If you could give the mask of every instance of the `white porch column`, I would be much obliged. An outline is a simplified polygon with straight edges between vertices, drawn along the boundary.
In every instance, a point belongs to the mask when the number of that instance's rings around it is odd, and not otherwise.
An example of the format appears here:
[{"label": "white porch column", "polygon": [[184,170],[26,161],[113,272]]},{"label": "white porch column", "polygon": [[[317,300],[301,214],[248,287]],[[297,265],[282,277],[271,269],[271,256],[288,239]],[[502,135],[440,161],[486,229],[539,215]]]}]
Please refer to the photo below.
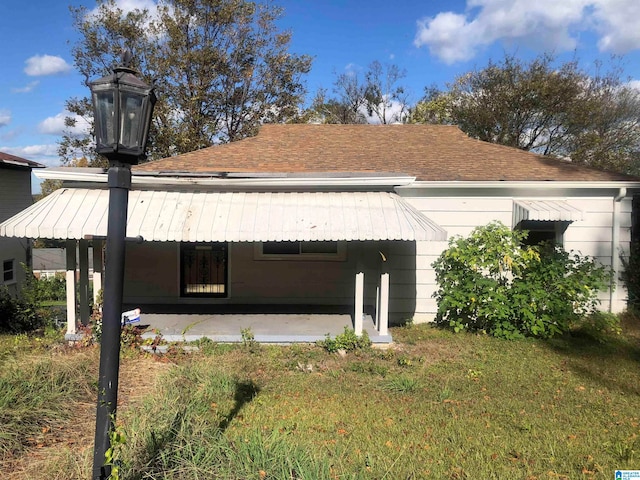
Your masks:
[{"label": "white porch column", "polygon": [[76,280],[75,276],[76,266],[76,240],[67,240],[65,245],[66,255],[66,297],[67,319],[67,334],[76,334],[76,302],[75,298],[76,286]]},{"label": "white porch column", "polygon": [[356,273],[355,282],[355,298],[354,321],[354,330],[356,335],[360,336],[363,332],[363,325],[364,303],[364,272],[360,271]]},{"label": "white porch column", "polygon": [[89,276],[88,272],[89,268],[88,257],[88,240],[81,240],[78,242],[79,260],[79,308],[80,320],[83,325],[88,325],[90,313],[89,302]]},{"label": "white porch column", "polygon": [[388,335],[388,321],[389,299],[389,273],[382,273],[380,279],[380,288],[379,309],[377,327],[380,335]]},{"label": "white porch column", "polygon": [[103,287],[103,273],[104,269],[102,253],[103,244],[102,240],[93,240],[93,299],[94,309],[97,306],[99,294]]}]

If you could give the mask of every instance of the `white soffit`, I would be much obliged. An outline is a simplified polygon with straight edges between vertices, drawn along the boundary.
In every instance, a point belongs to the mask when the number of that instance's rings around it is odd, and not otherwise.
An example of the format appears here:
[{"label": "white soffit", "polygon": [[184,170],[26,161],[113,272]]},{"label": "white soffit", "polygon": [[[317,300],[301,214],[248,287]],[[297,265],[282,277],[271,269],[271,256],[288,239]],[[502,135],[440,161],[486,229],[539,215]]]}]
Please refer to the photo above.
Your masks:
[{"label": "white soffit", "polygon": [[524,220],[541,221],[574,221],[583,220],[583,211],[571,205],[563,200],[533,200],[519,199],[514,201],[513,209],[514,221],[514,225]]},{"label": "white soffit", "polygon": [[[129,195],[127,237],[141,236],[145,241],[228,242],[290,241],[427,240],[446,240],[446,231],[394,193],[383,192],[189,192],[132,190]],[[107,236],[108,190],[96,189],[62,188],[13,217],[0,224],[0,236],[39,238],[78,239]]]}]

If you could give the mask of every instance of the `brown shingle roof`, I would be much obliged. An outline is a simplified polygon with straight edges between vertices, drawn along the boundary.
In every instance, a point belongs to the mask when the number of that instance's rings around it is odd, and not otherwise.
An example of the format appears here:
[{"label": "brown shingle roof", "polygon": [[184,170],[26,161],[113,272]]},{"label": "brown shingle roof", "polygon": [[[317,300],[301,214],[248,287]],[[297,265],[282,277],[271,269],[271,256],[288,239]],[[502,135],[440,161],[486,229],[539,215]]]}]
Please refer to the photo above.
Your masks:
[{"label": "brown shingle roof", "polygon": [[5,165],[21,167],[32,168],[43,168],[44,166],[42,164],[3,152],[0,152],[0,165]]},{"label": "brown shingle roof", "polygon": [[211,173],[215,172],[334,173],[338,172],[399,173],[415,176],[420,181],[546,181],[611,181],[638,180],[634,177],[591,169],[513,148],[489,143],[470,138],[455,126],[429,125],[325,125],[293,124],[289,125],[263,125],[257,136],[232,143],[210,147],[184,154],[147,163],[134,167],[137,171]]}]

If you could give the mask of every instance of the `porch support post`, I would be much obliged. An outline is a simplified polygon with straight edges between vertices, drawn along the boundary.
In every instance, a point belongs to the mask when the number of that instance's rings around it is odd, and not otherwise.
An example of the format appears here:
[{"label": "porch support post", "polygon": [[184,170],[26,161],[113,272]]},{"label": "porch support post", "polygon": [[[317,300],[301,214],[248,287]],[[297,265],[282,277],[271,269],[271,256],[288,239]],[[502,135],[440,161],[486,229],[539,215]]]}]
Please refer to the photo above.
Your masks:
[{"label": "porch support post", "polygon": [[364,303],[364,272],[360,271],[356,273],[355,282],[355,298],[354,321],[354,330],[356,335],[360,336],[363,332],[363,325]]},{"label": "porch support post", "polygon": [[103,287],[102,282],[103,278],[102,277],[104,268],[102,252],[103,244],[102,240],[94,240],[93,243],[93,300],[94,308],[96,308],[98,301],[98,297]]},{"label": "porch support post", "polygon": [[79,306],[80,320],[83,325],[88,325],[90,313],[89,302],[89,279],[88,256],[88,240],[81,240],[78,242],[79,258],[79,300],[80,304]]},{"label": "porch support post", "polygon": [[66,256],[66,298],[67,320],[67,334],[76,334],[76,302],[75,298],[76,288],[76,240],[67,240],[65,244]]},{"label": "porch support post", "polygon": [[389,273],[381,273],[380,282],[380,289],[379,310],[377,327],[380,335],[388,335],[388,320],[389,298]]}]

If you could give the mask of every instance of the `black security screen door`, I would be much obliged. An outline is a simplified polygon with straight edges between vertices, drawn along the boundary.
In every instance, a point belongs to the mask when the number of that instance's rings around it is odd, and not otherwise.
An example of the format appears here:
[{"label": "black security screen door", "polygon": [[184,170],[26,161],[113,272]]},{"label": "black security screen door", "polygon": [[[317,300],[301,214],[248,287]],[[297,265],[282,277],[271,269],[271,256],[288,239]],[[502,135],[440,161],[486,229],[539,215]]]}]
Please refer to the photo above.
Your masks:
[{"label": "black security screen door", "polygon": [[213,243],[209,244],[181,244],[181,296],[218,297],[225,297],[227,293],[227,265],[228,251],[226,243]]}]

